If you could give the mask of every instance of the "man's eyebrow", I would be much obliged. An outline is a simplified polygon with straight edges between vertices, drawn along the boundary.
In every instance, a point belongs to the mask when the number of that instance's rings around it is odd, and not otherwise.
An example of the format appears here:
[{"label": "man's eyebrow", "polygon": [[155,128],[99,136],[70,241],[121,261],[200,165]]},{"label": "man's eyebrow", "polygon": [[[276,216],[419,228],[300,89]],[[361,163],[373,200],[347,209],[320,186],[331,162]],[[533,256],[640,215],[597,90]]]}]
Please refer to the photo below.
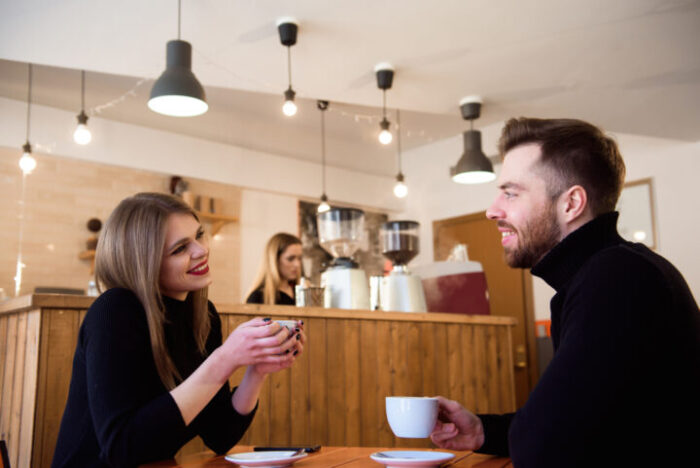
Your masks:
[{"label": "man's eyebrow", "polygon": [[512,189],[520,190],[524,190],[524,187],[514,182],[505,182],[499,186],[499,189],[503,190]]}]

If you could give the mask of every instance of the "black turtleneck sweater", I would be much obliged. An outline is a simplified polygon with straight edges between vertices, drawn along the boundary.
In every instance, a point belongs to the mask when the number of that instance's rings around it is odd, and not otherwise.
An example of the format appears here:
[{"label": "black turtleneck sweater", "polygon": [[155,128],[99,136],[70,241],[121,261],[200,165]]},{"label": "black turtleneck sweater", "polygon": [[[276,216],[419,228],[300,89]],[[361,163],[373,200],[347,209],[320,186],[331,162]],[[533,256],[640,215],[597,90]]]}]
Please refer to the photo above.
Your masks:
[{"label": "black turtleneck sweater", "polygon": [[[129,467],[152,461],[172,458],[183,445],[198,434],[206,445],[219,454],[227,452],[240,439],[252,421],[254,413],[243,416],[236,412],[231,403],[232,392],[227,382],[209,403],[189,425],[185,425],[178,407],[169,392],[160,381],[152,354],[150,337],[144,309],[136,296],[127,289],[114,288],[107,291],[97,298],[88,311],[80,330],[74,358],[69,394],[60,429],[52,467]],[[188,302],[163,297],[167,320],[164,330],[169,353],[183,379],[188,376],[206,359],[198,352],[192,330],[192,311]],[[206,345],[208,355],[222,343],[221,322],[213,304],[209,303],[211,330]]]},{"label": "black turtleneck sweater", "polygon": [[531,271],[544,280],[557,291],[551,301],[552,339],[555,352],[552,360],[523,407],[512,415],[480,415],[485,429],[485,444],[479,451],[511,456],[515,467],[654,466],[654,461],[664,460],[666,467],[687,461],[697,462],[696,445],[700,437],[700,314],[693,296],[681,274],[666,260],[642,245],[625,241],[616,233],[617,212],[600,216],[570,234],[547,254]]}]

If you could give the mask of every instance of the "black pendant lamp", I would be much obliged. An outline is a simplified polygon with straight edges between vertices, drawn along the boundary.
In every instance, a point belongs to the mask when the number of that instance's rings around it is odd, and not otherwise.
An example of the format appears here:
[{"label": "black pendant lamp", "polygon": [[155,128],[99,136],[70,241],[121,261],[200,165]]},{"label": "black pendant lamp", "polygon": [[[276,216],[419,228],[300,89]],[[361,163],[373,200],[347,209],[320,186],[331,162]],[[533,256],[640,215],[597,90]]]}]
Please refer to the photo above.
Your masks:
[{"label": "black pendant lamp", "polygon": [[297,40],[298,24],[294,18],[285,17],[278,20],[277,23],[281,44],[287,47],[288,80],[288,88],[284,93],[285,101],[282,108],[284,115],[289,116],[294,116],[297,112],[297,107],[294,101],[296,92],[292,89],[291,70],[291,46],[295,45]]},{"label": "black pendant lamp", "polygon": [[386,90],[392,87],[394,72],[392,65],[388,63],[380,63],[375,66],[375,71],[378,88],[382,90],[383,98],[382,112],[383,117],[380,123],[380,132],[378,136],[379,142],[385,145],[390,144],[393,138],[390,129],[390,123],[386,116]]},{"label": "black pendant lamp", "polygon": [[148,107],[155,112],[166,115],[180,117],[198,116],[208,111],[204,89],[191,70],[192,49],[191,44],[180,39],[180,16],[181,7],[180,0],[178,0],[178,39],[169,41],[166,47],[166,69],[154,84],[148,103]]},{"label": "black pendant lamp", "polygon": [[325,112],[328,108],[329,102],[322,100],[317,100],[317,106],[321,113],[321,141],[322,149],[321,147],[322,161],[322,195],[320,199],[321,201],[317,209],[317,213],[322,213],[330,210],[330,206],[328,203],[328,198],[325,191],[326,183],[325,177],[326,173],[325,158]]},{"label": "black pendant lamp", "polygon": [[475,184],[489,182],[496,178],[491,161],[486,157],[481,148],[481,132],[473,129],[473,121],[480,116],[480,112],[482,101],[480,97],[476,96],[470,96],[460,100],[460,107],[463,119],[470,121],[470,130],[463,132],[464,152],[456,165],[450,168],[450,173],[453,181],[462,184]]}]

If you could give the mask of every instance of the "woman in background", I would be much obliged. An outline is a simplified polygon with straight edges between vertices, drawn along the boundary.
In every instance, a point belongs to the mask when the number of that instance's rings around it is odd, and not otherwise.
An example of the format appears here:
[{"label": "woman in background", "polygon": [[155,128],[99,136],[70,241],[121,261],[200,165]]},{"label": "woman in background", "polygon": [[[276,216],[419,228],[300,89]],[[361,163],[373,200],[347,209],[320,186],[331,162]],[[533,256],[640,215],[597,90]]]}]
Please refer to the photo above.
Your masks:
[{"label": "woman in background", "polygon": [[[269,319],[256,318],[240,325],[222,342],[221,321],[207,294],[210,282],[208,242],[196,214],[176,196],[154,193],[141,193],[122,201],[107,220],[97,247],[95,276],[102,293],[89,308],[80,329],[68,399],[61,425],[53,461],[53,467],[135,466],[148,462],[171,458],[184,444],[197,435],[217,454],[225,453],[238,442],[252,421],[259,393],[267,374],[291,367],[306,340],[302,331],[292,333]],[[238,387],[231,392],[228,381],[234,371],[245,366],[247,370]]]},{"label": "woman in background", "polygon": [[297,237],[287,233],[277,233],[267,242],[260,268],[247,299],[246,303],[289,305],[296,305],[294,288],[303,275],[302,260],[302,247],[301,240]]}]

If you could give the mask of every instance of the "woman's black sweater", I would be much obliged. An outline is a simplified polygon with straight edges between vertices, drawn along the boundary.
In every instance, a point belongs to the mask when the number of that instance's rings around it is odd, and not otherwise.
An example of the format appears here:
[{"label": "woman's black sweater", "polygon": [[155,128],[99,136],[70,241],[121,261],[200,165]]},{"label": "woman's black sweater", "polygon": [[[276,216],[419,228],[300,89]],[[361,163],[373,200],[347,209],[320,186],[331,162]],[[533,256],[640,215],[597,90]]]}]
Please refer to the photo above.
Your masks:
[{"label": "woman's black sweater", "polygon": [[[238,442],[252,421],[255,411],[243,416],[232,407],[232,392],[227,382],[193,421],[186,426],[174,400],[159,378],[151,350],[151,342],[144,309],[137,297],[130,290],[115,288],[107,291],[97,298],[89,309],[81,326],[73,363],[73,370],[68,399],[61,425],[52,467],[99,467],[110,466],[129,467],[152,461],[172,458],[183,445],[198,434],[206,445],[219,454],[224,453]],[[192,331],[192,316],[190,304],[163,296],[166,312],[165,336],[170,355],[183,379],[190,375],[205,359],[197,349]],[[210,302],[211,331],[206,344],[207,355],[213,352],[222,342],[220,318]]]}]

